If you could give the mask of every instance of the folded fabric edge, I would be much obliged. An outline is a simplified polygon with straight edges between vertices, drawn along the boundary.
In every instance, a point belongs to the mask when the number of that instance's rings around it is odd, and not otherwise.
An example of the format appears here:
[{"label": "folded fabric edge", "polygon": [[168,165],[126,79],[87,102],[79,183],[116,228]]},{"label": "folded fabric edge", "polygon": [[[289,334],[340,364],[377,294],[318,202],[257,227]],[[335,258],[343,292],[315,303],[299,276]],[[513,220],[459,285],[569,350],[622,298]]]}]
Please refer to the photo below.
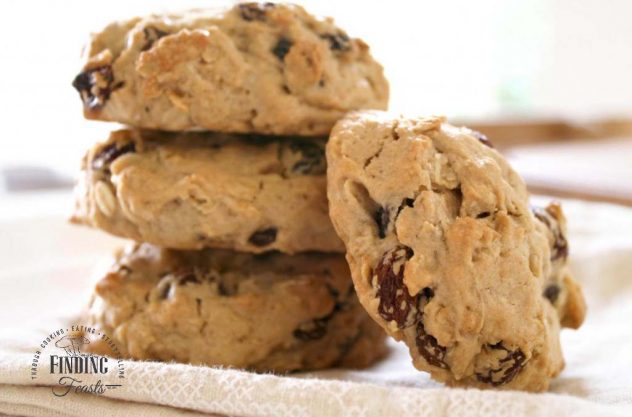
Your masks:
[{"label": "folded fabric edge", "polygon": [[[473,415],[490,416],[504,414],[527,417],[553,415],[557,416],[570,411],[575,415],[590,415],[617,416],[630,415],[632,407],[601,404],[573,396],[547,393],[538,394],[510,391],[484,391],[475,389],[435,388],[428,389],[409,387],[380,385],[375,383],[328,380],[303,376],[299,378],[266,374],[255,374],[244,371],[152,362],[125,361],[126,371],[124,388],[106,393],[106,398],[192,410],[197,412],[258,417],[275,416],[329,416],[346,415],[351,411],[358,415],[392,416],[445,415]],[[28,376],[28,354],[0,356],[0,384],[35,386]],[[55,385],[55,380],[50,378],[37,381],[38,385]]]}]

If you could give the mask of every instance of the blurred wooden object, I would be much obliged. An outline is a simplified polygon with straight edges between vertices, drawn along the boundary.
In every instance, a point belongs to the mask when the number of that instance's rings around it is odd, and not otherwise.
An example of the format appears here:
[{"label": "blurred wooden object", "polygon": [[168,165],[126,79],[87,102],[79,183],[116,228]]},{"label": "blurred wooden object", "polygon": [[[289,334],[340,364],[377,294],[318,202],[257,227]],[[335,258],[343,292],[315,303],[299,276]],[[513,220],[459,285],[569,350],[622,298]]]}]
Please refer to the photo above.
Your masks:
[{"label": "blurred wooden object", "polygon": [[514,167],[523,177],[532,192],[554,196],[615,203],[632,206],[632,119],[614,119],[582,123],[560,121],[521,121],[517,122],[505,121],[498,123],[489,122],[459,123],[486,134],[496,148],[506,155]]},{"label": "blurred wooden object", "polygon": [[632,119],[609,119],[605,120],[580,123],[567,121],[551,120],[517,121],[510,120],[499,122],[457,122],[456,125],[464,125],[485,134],[497,148],[503,149],[518,145],[546,142],[572,141],[621,137],[632,137]]}]

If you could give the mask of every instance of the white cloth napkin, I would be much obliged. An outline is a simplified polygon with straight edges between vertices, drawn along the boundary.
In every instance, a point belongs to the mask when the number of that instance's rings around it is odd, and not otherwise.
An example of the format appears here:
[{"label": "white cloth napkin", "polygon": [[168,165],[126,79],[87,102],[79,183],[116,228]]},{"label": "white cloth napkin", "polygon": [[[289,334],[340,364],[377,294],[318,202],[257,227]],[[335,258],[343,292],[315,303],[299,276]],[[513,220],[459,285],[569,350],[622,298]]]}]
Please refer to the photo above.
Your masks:
[{"label": "white cloth napkin", "polygon": [[[336,370],[285,376],[258,374],[235,370],[150,362],[126,361],[124,385],[101,396],[72,394],[60,398],[53,396],[50,387],[58,380],[44,373],[35,381],[31,380],[30,367],[34,352],[44,336],[63,322],[57,317],[42,318],[36,324],[16,323],[0,331],[0,412],[9,415],[42,416],[159,416],[211,414],[260,417],[275,416],[482,416],[631,416],[632,409],[632,209],[609,205],[565,200],[564,207],[569,219],[572,267],[585,292],[589,307],[587,321],[579,331],[563,330],[562,339],[567,367],[553,383],[549,393],[539,394],[447,388],[430,380],[427,375],[415,371],[403,346],[393,341],[390,356],[371,369],[360,371]],[[88,287],[85,276],[79,274],[75,262],[63,279],[69,286]],[[31,279],[35,284],[45,270],[34,261],[32,275],[20,269],[20,282]],[[17,291],[4,280],[2,291]],[[31,305],[32,310],[47,311],[38,305]],[[29,297],[17,293],[6,297]]]}]

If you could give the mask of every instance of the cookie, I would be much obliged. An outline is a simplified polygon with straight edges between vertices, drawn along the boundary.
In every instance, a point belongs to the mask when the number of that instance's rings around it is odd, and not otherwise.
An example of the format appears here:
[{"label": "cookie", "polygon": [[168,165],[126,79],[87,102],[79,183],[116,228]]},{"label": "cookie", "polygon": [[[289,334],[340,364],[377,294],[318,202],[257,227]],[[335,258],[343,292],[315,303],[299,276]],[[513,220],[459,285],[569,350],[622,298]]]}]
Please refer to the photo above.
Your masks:
[{"label": "cookie", "polygon": [[[282,372],[317,369],[334,366],[349,367],[366,367],[381,358],[386,352],[384,332],[370,319],[357,300],[344,256],[311,253],[292,256],[276,253],[254,255],[224,250],[178,251],[164,249],[148,244],[136,244],[118,253],[108,272],[97,282],[86,313],[88,322],[104,331],[113,341],[124,357],[142,360],[153,360],[243,368],[252,370]],[[89,345],[91,352],[107,351],[107,342],[96,336]]]},{"label": "cookie", "polygon": [[172,133],[155,131],[123,130],[113,132],[107,141],[90,149],[83,161],[84,176],[76,190],[77,201],[73,222],[94,226],[115,235],[174,249],[224,248],[257,253],[274,249],[288,253],[307,251],[343,252],[344,248],[329,221],[326,191],[325,139],[250,136],[210,133]]},{"label": "cookie", "polygon": [[578,327],[584,318],[585,308],[580,287],[572,280],[566,265],[568,250],[563,218],[558,205],[532,213],[525,184],[484,136],[468,129],[449,126],[442,117],[409,119],[380,112],[356,112],[337,123],[327,144],[328,192],[332,222],[347,248],[347,257],[360,301],[373,318],[393,337],[406,343],[417,369],[429,372],[433,378],[451,385],[543,391],[564,366],[559,339],[560,326]]},{"label": "cookie", "polygon": [[366,108],[385,109],[388,101],[388,85],[381,66],[371,57],[368,46],[361,40],[350,37],[329,19],[316,19],[299,6],[288,4],[258,3],[243,3],[226,10],[213,9],[188,11],[180,14],[156,15],[111,24],[93,37],[87,48],[87,61],[73,83],[83,101],[84,115],[89,119],[115,121],[138,127],[173,131],[194,130],[295,135],[326,135],[337,120],[349,110]]}]

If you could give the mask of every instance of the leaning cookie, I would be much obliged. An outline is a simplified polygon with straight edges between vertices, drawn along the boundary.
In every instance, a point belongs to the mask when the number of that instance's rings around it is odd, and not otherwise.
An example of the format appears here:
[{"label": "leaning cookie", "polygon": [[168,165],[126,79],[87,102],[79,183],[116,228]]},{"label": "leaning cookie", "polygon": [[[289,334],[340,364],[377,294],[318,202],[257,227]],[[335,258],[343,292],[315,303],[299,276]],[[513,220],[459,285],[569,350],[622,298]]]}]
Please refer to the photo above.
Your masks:
[{"label": "leaning cookie", "polygon": [[[307,254],[292,256],[275,253],[254,255],[222,250],[184,251],[165,250],[148,244],[136,244],[119,253],[109,270],[97,283],[86,313],[90,325],[100,328],[109,336],[124,357],[142,360],[154,360],[245,368],[260,371],[281,372],[316,369],[334,366],[349,367],[366,367],[381,358],[386,352],[384,332],[369,318],[357,300],[343,255]],[[88,345],[91,352],[107,351],[109,342],[97,337]]]},{"label": "leaning cookie", "polygon": [[206,130],[247,133],[318,135],[327,134],[337,119],[350,110],[366,108],[385,109],[388,101],[388,85],[381,66],[371,57],[368,46],[360,39],[351,38],[330,19],[316,19],[299,6],[287,4],[257,3],[243,3],[226,10],[194,10],[180,14],[156,15],[111,24],[93,37],[87,49],[87,61],[73,84],[80,94],[84,107],[84,115],[90,119],[115,121],[138,127],[175,131],[188,130]]},{"label": "leaning cookie", "polygon": [[580,288],[570,276],[566,263],[568,248],[563,217],[558,205],[532,212],[525,184],[483,135],[464,128],[449,126],[442,117],[408,119],[379,112],[357,112],[349,115],[335,126],[327,146],[329,200],[331,218],[347,249],[347,257],[360,301],[373,318],[392,336],[406,343],[417,368],[431,373],[433,378],[454,385],[539,391],[546,390],[551,379],[561,371],[564,365],[559,339],[560,325],[578,328],[584,319],[585,307]]},{"label": "leaning cookie", "polygon": [[277,250],[287,253],[307,251],[341,252],[345,249],[336,234],[328,216],[325,169],[324,139],[263,137],[208,133],[170,133],[155,131],[120,130],[111,134],[108,140],[93,147],[83,159],[84,176],[76,190],[77,204],[72,221],[93,226],[115,235],[174,249],[225,248],[250,252]]}]

